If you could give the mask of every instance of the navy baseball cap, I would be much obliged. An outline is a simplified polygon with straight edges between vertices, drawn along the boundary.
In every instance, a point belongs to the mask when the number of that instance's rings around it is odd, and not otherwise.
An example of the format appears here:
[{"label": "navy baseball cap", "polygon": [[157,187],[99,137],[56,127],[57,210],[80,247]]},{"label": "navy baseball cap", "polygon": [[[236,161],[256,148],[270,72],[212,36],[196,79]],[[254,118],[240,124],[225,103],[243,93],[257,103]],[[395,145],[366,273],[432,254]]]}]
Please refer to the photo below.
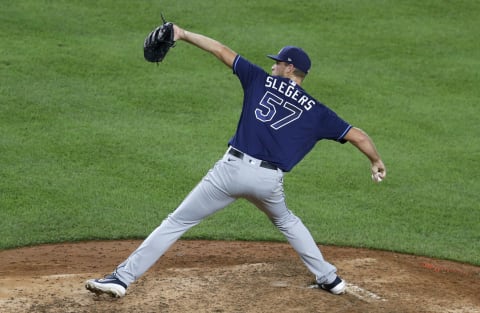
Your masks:
[{"label": "navy baseball cap", "polygon": [[277,55],[266,55],[270,58],[277,61],[289,63],[294,65],[294,67],[300,70],[305,73],[309,72],[311,66],[311,62],[309,57],[305,51],[298,47],[292,46],[286,46],[281,49]]}]

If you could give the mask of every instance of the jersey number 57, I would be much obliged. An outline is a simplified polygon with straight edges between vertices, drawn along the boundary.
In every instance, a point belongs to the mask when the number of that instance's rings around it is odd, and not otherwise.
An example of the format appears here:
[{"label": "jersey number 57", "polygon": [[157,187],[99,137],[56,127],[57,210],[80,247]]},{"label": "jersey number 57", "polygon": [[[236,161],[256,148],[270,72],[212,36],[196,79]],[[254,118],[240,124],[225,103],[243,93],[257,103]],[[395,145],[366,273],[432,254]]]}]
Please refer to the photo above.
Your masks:
[{"label": "jersey number 57", "polygon": [[[255,115],[258,120],[265,123],[274,122],[269,126],[276,130],[277,130],[296,120],[300,117],[303,112],[301,109],[286,101],[280,97],[268,91],[267,91],[263,97],[259,104],[262,107],[255,110]],[[277,107],[283,107],[291,113],[286,116],[278,120],[275,120],[275,116],[277,113]]]}]

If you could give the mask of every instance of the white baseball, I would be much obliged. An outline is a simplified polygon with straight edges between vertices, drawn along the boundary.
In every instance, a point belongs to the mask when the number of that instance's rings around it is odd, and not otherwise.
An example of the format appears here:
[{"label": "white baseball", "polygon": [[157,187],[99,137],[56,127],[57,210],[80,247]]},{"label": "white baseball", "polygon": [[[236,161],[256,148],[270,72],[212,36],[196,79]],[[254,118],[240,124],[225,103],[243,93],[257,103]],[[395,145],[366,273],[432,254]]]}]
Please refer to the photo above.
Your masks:
[{"label": "white baseball", "polygon": [[375,173],[377,174],[372,174],[372,180],[374,180],[376,182],[381,182],[383,180],[380,173]]}]

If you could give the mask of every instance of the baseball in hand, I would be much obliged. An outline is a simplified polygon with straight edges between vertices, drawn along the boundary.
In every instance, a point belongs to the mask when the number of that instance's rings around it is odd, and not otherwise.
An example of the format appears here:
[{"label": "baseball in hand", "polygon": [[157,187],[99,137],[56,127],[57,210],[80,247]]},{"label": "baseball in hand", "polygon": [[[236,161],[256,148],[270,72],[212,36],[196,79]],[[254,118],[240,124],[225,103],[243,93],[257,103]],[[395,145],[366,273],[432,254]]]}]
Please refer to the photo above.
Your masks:
[{"label": "baseball in hand", "polygon": [[372,174],[372,180],[374,180],[376,182],[381,182],[383,179],[381,173],[374,173],[376,174]]}]

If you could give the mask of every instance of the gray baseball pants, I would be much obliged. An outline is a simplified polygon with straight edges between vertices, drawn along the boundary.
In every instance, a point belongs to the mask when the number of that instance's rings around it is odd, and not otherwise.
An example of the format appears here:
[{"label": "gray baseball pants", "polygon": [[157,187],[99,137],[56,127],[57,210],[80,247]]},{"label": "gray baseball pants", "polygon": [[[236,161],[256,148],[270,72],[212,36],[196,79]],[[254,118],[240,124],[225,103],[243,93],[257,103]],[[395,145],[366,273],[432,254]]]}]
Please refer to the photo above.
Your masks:
[{"label": "gray baseball pants", "polygon": [[274,170],[260,167],[261,160],[256,159],[245,154],[242,159],[229,154],[228,150],[225,154],[204,177],[200,182],[189,194],[173,213],[164,220],[125,261],[116,268],[117,277],[128,286],[142,275],[190,228],[200,223],[203,219],[224,208],[240,197],[248,200],[265,213],[275,226],[280,230],[308,268],[315,276],[319,284],[328,283],[334,280],[336,276],[336,268],[325,260],[310,233],[299,218],[292,213],[286,206],[283,186],[283,173],[280,169]]}]

